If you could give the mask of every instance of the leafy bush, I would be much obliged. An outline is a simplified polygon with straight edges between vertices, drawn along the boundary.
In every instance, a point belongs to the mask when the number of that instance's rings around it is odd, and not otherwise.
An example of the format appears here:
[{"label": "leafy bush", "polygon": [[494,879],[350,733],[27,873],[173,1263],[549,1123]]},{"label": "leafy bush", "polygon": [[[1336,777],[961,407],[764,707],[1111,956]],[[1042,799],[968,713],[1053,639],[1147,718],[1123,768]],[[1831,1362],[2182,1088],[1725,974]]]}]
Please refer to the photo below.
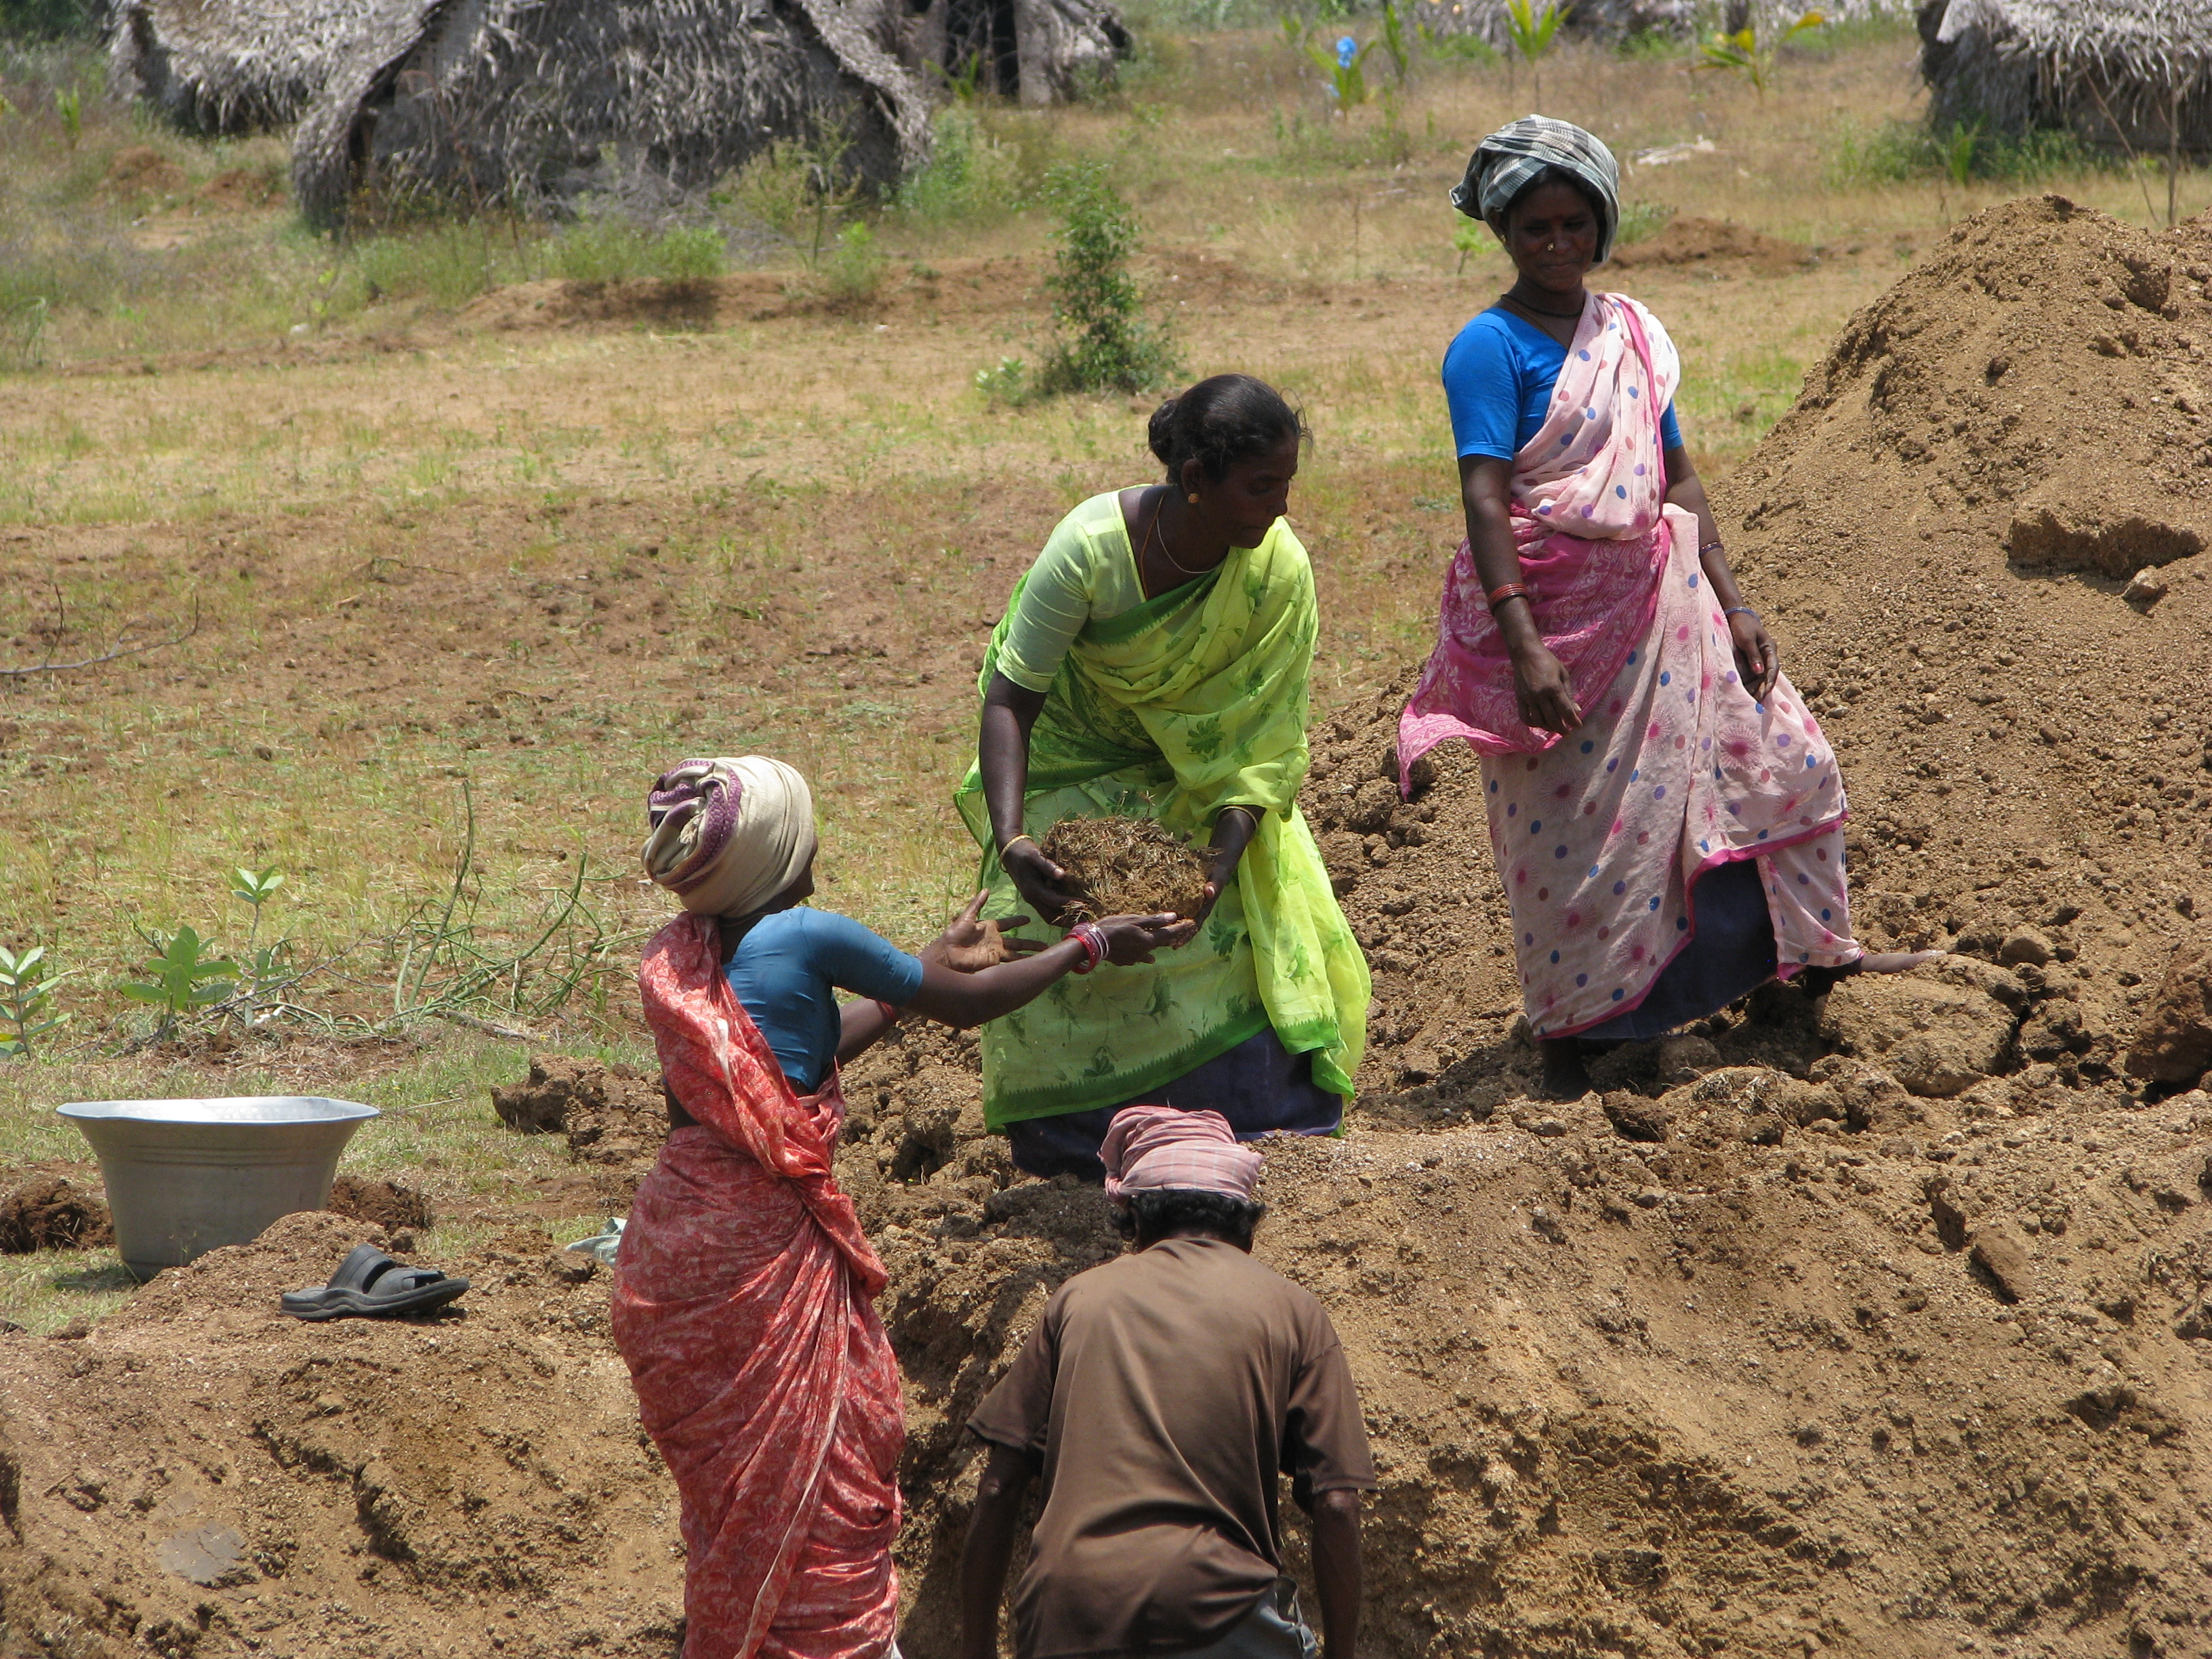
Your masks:
[{"label": "leafy bush", "polygon": [[1644,240],[1657,234],[1674,216],[1675,209],[1667,204],[1640,200],[1622,203],[1616,236],[1617,244],[1624,246]]},{"label": "leafy bush", "polygon": [[860,305],[874,298],[883,282],[886,261],[868,224],[855,221],[839,231],[834,248],[818,263],[817,276],[822,287],[833,304]]},{"label": "leafy bush", "polygon": [[720,204],[732,205],[782,236],[796,240],[812,207],[812,173],[805,146],[799,139],[780,139],[746,160],[714,198]]},{"label": "leafy bush", "polygon": [[939,223],[1001,216],[1018,204],[1020,163],[1018,152],[1002,143],[987,130],[976,111],[957,101],[940,109],[934,120],[934,142],[930,161],[902,184],[894,202],[900,213],[922,222]]},{"label": "leafy bush", "polygon": [[1036,377],[1039,394],[1115,390],[1133,393],[1156,387],[1181,372],[1165,325],[1146,315],[1141,289],[1127,266],[1138,244],[1139,222],[1097,162],[1092,161],[1056,167],[1046,178],[1046,196],[1060,210],[1054,272],[1047,283],[1054,297],[1054,315],[1058,337]]}]

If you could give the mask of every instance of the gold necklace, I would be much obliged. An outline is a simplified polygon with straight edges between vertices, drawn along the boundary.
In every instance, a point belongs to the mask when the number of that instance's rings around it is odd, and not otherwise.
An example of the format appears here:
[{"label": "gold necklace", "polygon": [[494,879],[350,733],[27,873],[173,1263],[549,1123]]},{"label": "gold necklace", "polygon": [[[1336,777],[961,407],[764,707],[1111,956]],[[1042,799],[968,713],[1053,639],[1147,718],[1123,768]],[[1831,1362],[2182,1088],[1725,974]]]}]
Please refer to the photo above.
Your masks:
[{"label": "gold necklace", "polygon": [[1163,494],[1152,516],[1146,537],[1139,554],[1138,562],[1140,576],[1143,555],[1156,544],[1163,558],[1175,569],[1193,579],[1204,574],[1210,569],[1218,568],[1218,564],[1196,570],[1184,565],[1170,552],[1164,537],[1154,542],[1169,495],[1170,487],[1163,486]]}]

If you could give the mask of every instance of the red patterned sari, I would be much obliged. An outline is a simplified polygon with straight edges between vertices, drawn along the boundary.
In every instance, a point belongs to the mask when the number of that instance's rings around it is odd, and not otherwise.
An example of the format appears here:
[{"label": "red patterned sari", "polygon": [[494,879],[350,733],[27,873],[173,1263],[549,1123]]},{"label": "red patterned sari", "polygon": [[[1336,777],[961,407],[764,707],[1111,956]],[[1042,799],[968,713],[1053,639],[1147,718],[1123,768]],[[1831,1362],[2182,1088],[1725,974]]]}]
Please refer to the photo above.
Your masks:
[{"label": "red patterned sari", "polygon": [[896,1471],[904,1437],[898,1367],[871,1302],[887,1279],[830,1167],[845,1109],[836,1078],[811,1097],[798,1097],[720,970],[714,921],[689,915],[675,920],[646,946],[639,982],[666,1082],[696,1126],[676,1129],[635,1198],[615,1271],[614,1339],[632,1374],[644,1425],[678,1482],[687,1555],[685,1659],[879,1659],[894,1648],[898,1583],[890,1553],[901,1516]]}]

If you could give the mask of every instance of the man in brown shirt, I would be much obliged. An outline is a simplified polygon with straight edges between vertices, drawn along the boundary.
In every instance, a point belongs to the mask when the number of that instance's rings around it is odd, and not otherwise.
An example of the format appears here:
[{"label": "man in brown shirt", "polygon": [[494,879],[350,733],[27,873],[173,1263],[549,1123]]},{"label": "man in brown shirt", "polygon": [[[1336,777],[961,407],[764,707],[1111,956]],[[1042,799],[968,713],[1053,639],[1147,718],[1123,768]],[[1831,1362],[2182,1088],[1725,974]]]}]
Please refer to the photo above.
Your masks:
[{"label": "man in brown shirt", "polygon": [[962,1659],[996,1659],[999,1603],[1029,1480],[1041,1472],[1045,1485],[1029,1565],[1017,1588],[1015,1648],[1018,1659],[1110,1659],[1170,1653],[1206,1659],[1314,1659],[1316,1645],[1281,1568],[1277,1474],[1291,1474],[1293,1498],[1310,1513],[1327,1659],[1354,1659],[1359,1597],[1358,1492],[1376,1484],[1355,1388],[1330,1321],[1316,1299],[1249,1256],[1260,1156],[1237,1144],[1220,1115],[1142,1106],[1117,1115],[1102,1152],[1133,1253],[1072,1279],[1054,1296],[1006,1375],[970,1419],[969,1429],[991,1445],[963,1558]]}]

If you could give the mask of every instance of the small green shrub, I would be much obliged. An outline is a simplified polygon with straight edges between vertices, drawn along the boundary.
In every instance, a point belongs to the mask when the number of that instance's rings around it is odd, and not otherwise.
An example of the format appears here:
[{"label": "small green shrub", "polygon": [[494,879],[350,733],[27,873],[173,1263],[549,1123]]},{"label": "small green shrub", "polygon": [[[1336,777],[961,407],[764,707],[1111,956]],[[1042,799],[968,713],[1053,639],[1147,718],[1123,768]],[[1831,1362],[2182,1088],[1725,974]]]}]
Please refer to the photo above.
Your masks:
[{"label": "small green shrub", "polygon": [[976,111],[957,100],[940,110],[934,119],[934,141],[930,161],[900,185],[894,205],[905,216],[924,223],[985,221],[1002,216],[1019,204],[1021,159],[1017,150],[1002,143],[988,131]]},{"label": "small green shrub", "polygon": [[363,303],[385,299],[425,299],[441,307],[457,307],[488,291],[503,279],[520,274],[513,238],[501,239],[483,222],[444,221],[409,230],[362,239],[353,246],[348,261],[355,297]]},{"label": "small green shrub", "polygon": [[1027,366],[1024,360],[1015,356],[1003,356],[996,365],[978,371],[973,379],[976,389],[989,404],[1018,406],[1030,400],[1032,393]]},{"label": "small green shrub", "polygon": [[46,954],[44,946],[34,946],[18,954],[0,946],[0,1057],[30,1058],[33,1042],[56,1031],[70,1017],[54,1011],[52,993],[65,975],[42,977],[39,969]]},{"label": "small green shrub", "polygon": [[1060,210],[1054,273],[1049,279],[1057,338],[1038,372],[1035,386],[1040,394],[1112,390],[1133,393],[1154,388],[1181,372],[1165,325],[1146,316],[1140,287],[1127,267],[1138,244],[1139,222],[1097,161],[1066,164],[1048,173],[1045,195]]},{"label": "small green shrub", "polygon": [[811,170],[802,143],[786,137],[749,157],[716,195],[717,204],[735,206],[744,214],[786,238],[796,240],[811,210]]},{"label": "small green shrub", "polygon": [[834,302],[852,305],[862,304],[873,299],[881,287],[885,270],[885,259],[868,224],[857,222],[847,225],[839,232],[833,250],[819,263],[819,276],[825,291]]},{"label": "small green shrub", "polygon": [[125,982],[118,988],[126,998],[155,1006],[162,1012],[157,1032],[165,1037],[173,1032],[179,1019],[197,1010],[228,1000],[236,990],[237,964],[212,956],[212,940],[203,939],[190,925],[182,925],[167,941],[155,933],[148,939],[155,953],[144,965],[145,981]]},{"label": "small green shrub", "polygon": [[1431,60],[1447,64],[1492,67],[1501,62],[1498,52],[1480,35],[1471,33],[1439,33],[1425,22],[1417,25],[1417,36],[1422,52]]}]

